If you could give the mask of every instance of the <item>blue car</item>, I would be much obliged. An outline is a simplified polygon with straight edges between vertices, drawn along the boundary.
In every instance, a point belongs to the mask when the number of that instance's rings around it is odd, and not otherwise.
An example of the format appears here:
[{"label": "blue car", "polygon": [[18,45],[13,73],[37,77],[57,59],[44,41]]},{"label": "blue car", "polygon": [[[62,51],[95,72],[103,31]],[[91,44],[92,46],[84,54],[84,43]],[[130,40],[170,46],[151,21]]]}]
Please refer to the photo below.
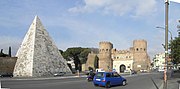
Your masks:
[{"label": "blue car", "polygon": [[94,77],[93,82],[95,86],[103,86],[107,88],[109,88],[113,85],[121,85],[125,86],[127,82],[127,80],[121,76],[116,72],[97,72],[95,76]]}]

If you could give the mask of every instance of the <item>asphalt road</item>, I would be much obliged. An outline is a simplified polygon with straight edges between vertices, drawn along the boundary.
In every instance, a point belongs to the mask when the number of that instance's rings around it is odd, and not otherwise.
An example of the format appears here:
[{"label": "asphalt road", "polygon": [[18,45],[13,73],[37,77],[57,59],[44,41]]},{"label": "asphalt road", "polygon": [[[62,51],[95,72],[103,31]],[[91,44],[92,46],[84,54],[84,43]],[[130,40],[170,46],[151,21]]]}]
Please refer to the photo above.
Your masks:
[{"label": "asphalt road", "polygon": [[[20,79],[1,79],[1,82],[2,88],[19,89],[106,89],[103,87],[95,87],[92,82],[87,82],[86,78],[85,77],[83,78],[61,78],[55,79],[57,78],[43,79],[26,79],[28,80]],[[128,83],[126,86],[114,86],[110,88],[112,89],[159,89],[162,83],[162,74],[157,73],[153,73],[149,74],[150,73],[146,74],[142,74],[129,76],[123,76],[127,79]]]}]

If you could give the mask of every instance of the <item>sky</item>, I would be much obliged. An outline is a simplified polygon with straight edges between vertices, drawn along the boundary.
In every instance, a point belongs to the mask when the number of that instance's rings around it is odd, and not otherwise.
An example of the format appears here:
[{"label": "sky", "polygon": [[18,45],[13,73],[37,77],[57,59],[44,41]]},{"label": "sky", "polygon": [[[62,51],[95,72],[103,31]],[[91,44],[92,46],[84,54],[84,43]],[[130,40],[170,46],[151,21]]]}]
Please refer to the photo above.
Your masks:
[{"label": "sky", "polygon": [[[16,53],[21,44],[24,37],[28,30],[31,23],[36,15],[40,18],[44,26],[49,33],[53,40],[56,44],[58,48],[65,51],[67,48],[74,47],[78,47],[99,48],[99,42],[103,41],[107,41],[113,43],[114,48],[120,50],[124,50],[128,49],[133,46],[133,40],[139,40],[143,39],[147,41],[148,45],[148,53],[151,58],[152,59],[155,54],[164,52],[163,46],[165,39],[165,30],[156,28],[157,26],[164,27],[165,25],[165,7],[164,0],[1,0],[0,3],[0,49],[4,49],[4,53],[8,53],[8,47],[11,46],[12,48],[12,54],[14,57]],[[172,34],[172,38],[177,37],[177,25],[180,25],[178,21],[180,18],[180,3],[170,2],[169,7],[169,29]],[[170,41],[170,34],[169,39]]]}]

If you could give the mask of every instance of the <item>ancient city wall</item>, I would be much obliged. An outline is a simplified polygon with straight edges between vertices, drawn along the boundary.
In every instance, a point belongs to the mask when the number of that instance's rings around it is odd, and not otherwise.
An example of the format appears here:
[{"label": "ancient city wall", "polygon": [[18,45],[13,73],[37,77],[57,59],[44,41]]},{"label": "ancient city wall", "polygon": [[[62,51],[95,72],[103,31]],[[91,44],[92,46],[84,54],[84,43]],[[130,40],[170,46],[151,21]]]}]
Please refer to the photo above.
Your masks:
[{"label": "ancient city wall", "polygon": [[88,59],[85,65],[85,70],[89,70],[89,68],[91,68],[95,69],[94,62],[95,64],[95,58],[97,54],[91,53],[88,54]]},{"label": "ancient city wall", "polygon": [[0,73],[13,73],[14,68],[17,58],[18,57],[0,57]]}]

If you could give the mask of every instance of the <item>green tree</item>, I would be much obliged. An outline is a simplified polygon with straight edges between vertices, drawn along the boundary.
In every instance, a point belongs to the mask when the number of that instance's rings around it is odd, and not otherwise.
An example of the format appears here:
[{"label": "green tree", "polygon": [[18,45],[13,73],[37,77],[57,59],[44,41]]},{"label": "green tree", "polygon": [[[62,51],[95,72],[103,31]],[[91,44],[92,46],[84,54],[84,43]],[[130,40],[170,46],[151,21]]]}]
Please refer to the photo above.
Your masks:
[{"label": "green tree", "polygon": [[87,60],[88,55],[91,51],[91,49],[87,48],[82,48],[82,50],[79,56],[79,57],[81,64],[85,64]]},{"label": "green tree", "polygon": [[175,39],[170,42],[170,47],[171,51],[170,56],[172,58],[172,62],[175,64],[176,64],[180,63],[180,37],[175,37]]},{"label": "green tree", "polygon": [[5,54],[4,55],[3,50],[2,48],[0,52],[0,57],[7,57],[8,55],[9,54]]},{"label": "green tree", "polygon": [[62,55],[67,61],[72,60],[74,60],[75,65],[75,69],[77,70],[81,70],[80,67],[81,69],[81,64],[85,63],[87,59],[88,54],[90,51],[90,49],[86,48],[76,47],[72,47],[74,48],[68,48],[64,53],[63,51]]},{"label": "green tree", "polygon": [[64,51],[63,50],[59,50],[59,51],[62,55]]}]

